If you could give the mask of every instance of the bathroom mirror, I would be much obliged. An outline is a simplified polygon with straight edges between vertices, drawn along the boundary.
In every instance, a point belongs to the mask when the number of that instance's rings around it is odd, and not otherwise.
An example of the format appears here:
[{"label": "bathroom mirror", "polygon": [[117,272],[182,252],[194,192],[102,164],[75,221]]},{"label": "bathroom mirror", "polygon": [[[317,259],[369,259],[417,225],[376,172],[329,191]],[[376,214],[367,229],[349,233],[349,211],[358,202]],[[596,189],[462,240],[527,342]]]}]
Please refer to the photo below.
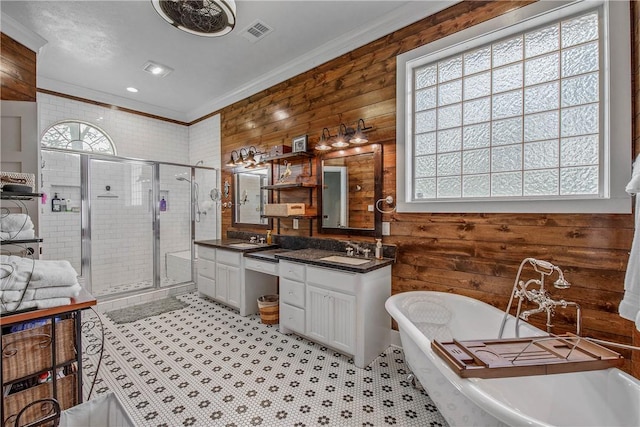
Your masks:
[{"label": "bathroom mirror", "polygon": [[321,217],[319,221],[319,232],[327,234],[341,234],[375,236],[380,236],[382,215],[375,207],[376,203],[382,196],[382,146],[378,144],[364,146],[330,152],[323,155],[320,159],[319,169],[321,173],[321,191],[319,191]]},{"label": "bathroom mirror", "polygon": [[264,206],[267,202],[268,193],[261,188],[269,184],[269,168],[251,169],[240,168],[234,172],[233,226],[246,226],[270,228],[269,218],[263,218]]}]

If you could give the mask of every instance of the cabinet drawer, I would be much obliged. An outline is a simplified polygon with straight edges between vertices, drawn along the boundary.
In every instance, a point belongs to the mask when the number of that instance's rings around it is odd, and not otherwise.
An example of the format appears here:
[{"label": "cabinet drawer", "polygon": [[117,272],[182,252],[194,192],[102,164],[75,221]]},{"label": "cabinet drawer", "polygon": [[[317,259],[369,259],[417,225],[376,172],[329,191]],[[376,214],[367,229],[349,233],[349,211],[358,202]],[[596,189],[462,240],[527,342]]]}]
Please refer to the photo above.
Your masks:
[{"label": "cabinet drawer", "polygon": [[318,284],[328,288],[338,290],[342,292],[354,293],[355,291],[354,286],[357,280],[357,273],[351,273],[330,269],[313,267],[309,266],[307,269],[307,281],[310,283]]},{"label": "cabinet drawer", "polygon": [[304,307],[305,296],[304,284],[300,282],[293,281],[288,279],[282,278],[280,281],[280,298],[283,302],[301,307]]},{"label": "cabinet drawer", "polygon": [[305,312],[303,309],[291,306],[281,301],[280,306],[279,320],[281,325],[293,331],[303,334],[305,333]]},{"label": "cabinet drawer", "polygon": [[279,269],[279,273],[281,277],[283,277],[294,280],[304,282],[305,278],[305,265],[301,264],[293,263],[285,261],[280,261]]},{"label": "cabinet drawer", "polygon": [[197,277],[197,287],[198,291],[212,298],[216,298],[216,284],[215,279],[208,278],[199,274]]},{"label": "cabinet drawer", "polygon": [[245,258],[245,268],[248,269],[273,275],[278,276],[278,263],[275,263],[267,261],[263,261],[251,258]]},{"label": "cabinet drawer", "polygon": [[210,279],[215,280],[216,274],[216,266],[215,262],[200,258],[199,258],[197,262],[198,266],[198,275],[206,277]]},{"label": "cabinet drawer", "polygon": [[220,262],[231,265],[238,266],[240,265],[241,254],[240,252],[236,252],[218,249],[216,252],[216,258],[217,262]]},{"label": "cabinet drawer", "polygon": [[203,258],[208,260],[215,261],[216,257],[215,255],[216,253],[216,249],[211,247],[201,245],[197,245],[197,253],[198,259],[203,259]]}]

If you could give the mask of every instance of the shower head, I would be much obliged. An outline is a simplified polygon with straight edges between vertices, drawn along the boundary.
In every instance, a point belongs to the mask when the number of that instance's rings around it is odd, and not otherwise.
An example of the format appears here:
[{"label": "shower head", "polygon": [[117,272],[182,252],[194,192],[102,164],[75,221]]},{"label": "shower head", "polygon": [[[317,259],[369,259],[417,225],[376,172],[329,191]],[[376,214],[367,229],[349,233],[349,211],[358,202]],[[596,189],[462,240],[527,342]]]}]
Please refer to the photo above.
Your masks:
[{"label": "shower head", "polygon": [[181,177],[177,177],[175,178],[179,181],[185,181],[190,183],[192,182],[188,179],[184,177],[180,176]]}]

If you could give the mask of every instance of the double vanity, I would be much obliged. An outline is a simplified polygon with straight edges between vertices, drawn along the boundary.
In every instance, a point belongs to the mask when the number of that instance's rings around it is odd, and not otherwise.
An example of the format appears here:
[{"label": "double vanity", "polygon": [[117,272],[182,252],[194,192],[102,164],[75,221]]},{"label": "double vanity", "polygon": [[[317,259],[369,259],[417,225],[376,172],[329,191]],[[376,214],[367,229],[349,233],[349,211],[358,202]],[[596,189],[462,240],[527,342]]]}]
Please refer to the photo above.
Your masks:
[{"label": "double vanity", "polygon": [[387,258],[379,259],[344,256],[344,252],[319,249],[284,249],[274,245],[248,243],[244,240],[198,240],[198,270],[197,279],[198,291],[202,294],[239,310],[240,316],[247,316],[258,312],[257,299],[260,295],[279,294],[280,332],[297,334],[353,357],[356,367],[364,368],[389,346],[391,320],[384,307],[384,303],[391,294],[391,266],[393,259]]}]

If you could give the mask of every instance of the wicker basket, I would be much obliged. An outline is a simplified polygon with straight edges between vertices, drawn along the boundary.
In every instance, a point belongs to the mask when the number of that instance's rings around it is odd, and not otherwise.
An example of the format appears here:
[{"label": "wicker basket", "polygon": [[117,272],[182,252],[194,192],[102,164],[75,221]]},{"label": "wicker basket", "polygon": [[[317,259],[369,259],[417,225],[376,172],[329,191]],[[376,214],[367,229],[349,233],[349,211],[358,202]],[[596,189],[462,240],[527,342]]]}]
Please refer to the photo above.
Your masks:
[{"label": "wicker basket", "polygon": [[31,188],[31,192],[35,187],[35,175],[29,173],[7,172],[0,172],[0,188],[3,188],[5,184],[17,184],[26,186]]},{"label": "wicker basket", "polygon": [[[8,334],[2,335],[2,369],[3,379],[5,383],[37,373],[51,368],[52,359],[51,348],[51,322],[46,325]],[[56,363],[60,364],[75,360],[75,324],[73,318],[56,322]]]},{"label": "wicker basket", "polygon": [[260,313],[262,323],[267,324],[279,324],[279,295],[265,295],[260,297],[257,300]]},{"label": "wicker basket", "polygon": [[[53,397],[53,383],[50,381],[4,397],[4,413],[6,426],[12,426],[19,412],[30,403],[36,400]],[[57,380],[57,394],[56,398],[60,404],[61,409],[67,409],[77,404],[77,383],[76,374],[70,374]],[[48,415],[52,405],[44,404],[41,405],[35,405],[24,412],[20,419],[21,423],[29,423],[43,418]]]}]

